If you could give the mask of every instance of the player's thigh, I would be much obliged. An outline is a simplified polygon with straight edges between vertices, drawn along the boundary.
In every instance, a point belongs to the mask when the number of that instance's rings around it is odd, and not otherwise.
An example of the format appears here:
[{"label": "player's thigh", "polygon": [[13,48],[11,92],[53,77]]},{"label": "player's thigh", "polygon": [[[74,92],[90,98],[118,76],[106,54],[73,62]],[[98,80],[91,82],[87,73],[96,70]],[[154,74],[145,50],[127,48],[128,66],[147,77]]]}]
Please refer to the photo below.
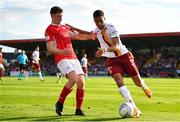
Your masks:
[{"label": "player's thigh", "polygon": [[35,70],[40,71],[41,71],[40,64],[37,64],[36,62],[35,66]]},{"label": "player's thigh", "polygon": [[68,82],[70,83],[68,83],[71,87],[78,81],[78,77],[75,71],[75,69],[71,61],[72,60],[66,59],[64,59],[60,61],[57,65],[58,68],[63,75],[67,75],[65,76],[67,77],[69,81]]},{"label": "player's thigh", "polygon": [[73,65],[70,60],[66,59],[64,59],[60,61],[57,65],[58,68],[63,75],[66,75],[73,71],[75,71],[75,69]]},{"label": "player's thigh", "polygon": [[4,70],[4,68],[3,64],[0,64],[0,70]]},{"label": "player's thigh", "polygon": [[72,71],[66,75],[69,81],[68,81],[72,86],[76,83],[78,82],[78,77],[76,73],[74,72],[76,71]]},{"label": "player's thigh", "polygon": [[84,73],[82,69],[81,65],[78,59],[73,59],[75,60],[71,60],[72,64],[74,67],[75,71],[77,75],[82,75],[83,74],[84,76]]},{"label": "player's thigh", "polygon": [[112,76],[117,73],[123,74],[124,72],[122,66],[121,68],[121,63],[116,61],[113,59],[108,59],[107,62],[108,71],[111,76]]},{"label": "player's thigh", "polygon": [[138,75],[139,73],[138,69],[135,63],[134,58],[130,55],[125,59],[124,60],[122,66],[125,73],[130,76],[132,77]]},{"label": "player's thigh", "polygon": [[24,64],[19,64],[19,68],[21,71],[24,70]]},{"label": "player's thigh", "polygon": [[88,74],[88,68],[86,67],[82,67],[84,74]]},{"label": "player's thigh", "polygon": [[26,69],[26,65],[24,63],[22,66],[22,70],[25,71]]}]

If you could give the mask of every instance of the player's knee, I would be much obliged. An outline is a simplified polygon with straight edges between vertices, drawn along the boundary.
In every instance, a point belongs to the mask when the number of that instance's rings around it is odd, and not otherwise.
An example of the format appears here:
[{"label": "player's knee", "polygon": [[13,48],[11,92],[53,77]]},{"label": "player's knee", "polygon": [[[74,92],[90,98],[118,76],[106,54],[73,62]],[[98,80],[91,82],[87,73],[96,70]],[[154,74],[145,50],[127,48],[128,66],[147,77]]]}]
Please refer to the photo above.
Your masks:
[{"label": "player's knee", "polygon": [[84,82],[82,82],[78,81],[77,84],[77,88],[82,89],[84,89],[85,85]]},{"label": "player's knee", "polygon": [[70,77],[69,79],[68,77],[70,84],[72,84],[73,85],[77,83],[78,82],[78,78],[76,77]]},{"label": "player's knee", "polygon": [[85,83],[84,76],[83,75],[79,75],[78,78],[77,87],[80,89],[84,89],[85,87]]},{"label": "player's knee", "polygon": [[76,79],[71,79],[70,82],[72,85],[76,84],[78,80]]}]

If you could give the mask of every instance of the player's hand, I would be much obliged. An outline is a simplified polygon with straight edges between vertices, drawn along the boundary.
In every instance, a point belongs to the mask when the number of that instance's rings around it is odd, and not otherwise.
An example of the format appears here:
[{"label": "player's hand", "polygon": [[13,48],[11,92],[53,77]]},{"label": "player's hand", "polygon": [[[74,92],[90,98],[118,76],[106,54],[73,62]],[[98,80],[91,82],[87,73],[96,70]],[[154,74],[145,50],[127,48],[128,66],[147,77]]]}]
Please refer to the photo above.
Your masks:
[{"label": "player's hand", "polygon": [[101,57],[103,55],[104,51],[104,49],[102,48],[98,48],[98,51],[96,51],[96,57]]}]

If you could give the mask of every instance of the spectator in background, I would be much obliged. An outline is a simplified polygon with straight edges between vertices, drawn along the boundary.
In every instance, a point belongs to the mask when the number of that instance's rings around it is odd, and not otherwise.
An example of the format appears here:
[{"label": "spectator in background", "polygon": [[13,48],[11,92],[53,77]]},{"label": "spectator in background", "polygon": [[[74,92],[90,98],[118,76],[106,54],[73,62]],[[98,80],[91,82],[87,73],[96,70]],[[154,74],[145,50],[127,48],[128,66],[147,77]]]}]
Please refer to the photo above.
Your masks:
[{"label": "spectator in background", "polygon": [[81,64],[85,77],[86,81],[88,78],[88,64],[90,67],[90,63],[88,63],[87,54],[84,54],[83,58],[81,60]]},{"label": "spectator in background", "polygon": [[4,71],[3,60],[2,47],[0,47],[0,80],[3,81],[3,78],[2,78],[4,74]]},{"label": "spectator in background", "polygon": [[32,70],[37,71],[40,79],[42,81],[44,81],[44,78],[42,76],[40,64],[39,62],[40,58],[39,50],[39,46],[36,46],[34,51],[33,52],[31,57],[32,61],[31,62],[31,66]]},{"label": "spectator in background", "polygon": [[22,53],[18,55],[17,59],[19,64],[20,72],[18,76],[18,80],[22,80],[23,76],[24,74],[27,79],[27,75],[25,75],[26,67],[27,62],[28,64],[28,59],[27,55],[26,55],[24,50],[22,50]]}]

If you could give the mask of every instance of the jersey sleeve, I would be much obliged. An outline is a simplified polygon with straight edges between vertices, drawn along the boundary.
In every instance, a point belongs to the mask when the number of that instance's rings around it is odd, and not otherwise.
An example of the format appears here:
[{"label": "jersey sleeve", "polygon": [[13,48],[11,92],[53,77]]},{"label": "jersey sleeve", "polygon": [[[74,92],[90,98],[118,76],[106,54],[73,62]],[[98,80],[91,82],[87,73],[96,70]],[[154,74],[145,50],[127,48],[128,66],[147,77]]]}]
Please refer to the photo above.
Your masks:
[{"label": "jersey sleeve", "polygon": [[45,32],[45,38],[47,42],[54,41],[55,38],[54,37],[53,33],[50,28],[47,28]]},{"label": "jersey sleeve", "polygon": [[110,28],[111,38],[119,37],[118,31],[116,29],[113,25],[110,25]]},{"label": "jersey sleeve", "polygon": [[72,40],[74,36],[78,35],[78,33],[73,30],[68,26],[65,26],[64,24],[64,26],[68,32],[69,34],[69,36]]},{"label": "jersey sleeve", "polygon": [[98,29],[97,28],[91,31],[93,33],[98,33]]}]

